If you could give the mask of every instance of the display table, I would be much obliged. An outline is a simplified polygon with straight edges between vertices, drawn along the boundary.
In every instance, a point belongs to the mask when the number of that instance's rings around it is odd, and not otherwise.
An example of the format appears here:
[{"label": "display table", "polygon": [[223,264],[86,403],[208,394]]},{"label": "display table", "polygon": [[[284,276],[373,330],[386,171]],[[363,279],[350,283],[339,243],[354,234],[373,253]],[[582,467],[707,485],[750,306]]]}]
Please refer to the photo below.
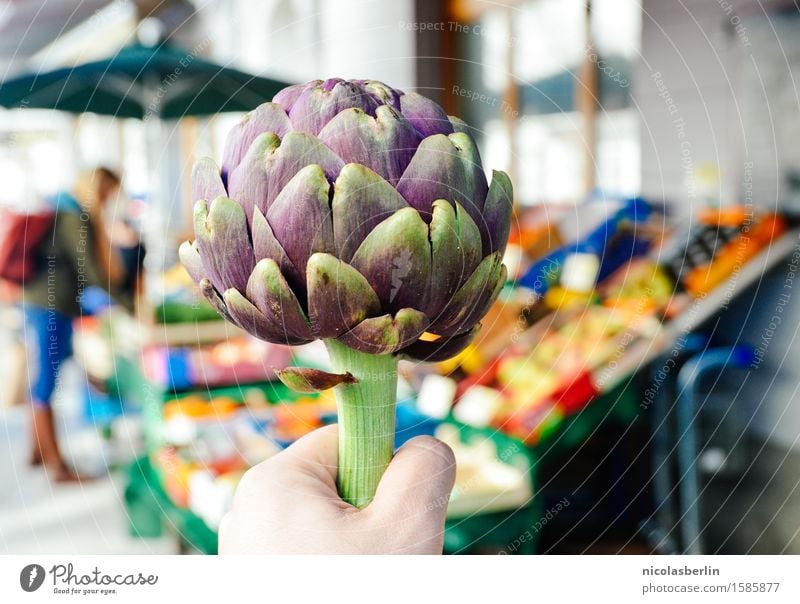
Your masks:
[{"label": "display table", "polygon": [[752,285],[760,283],[768,272],[800,249],[800,229],[792,229],[783,234],[742,266],[738,272],[732,275],[724,282],[705,296],[692,301],[689,306],[671,321],[664,323],[658,335],[651,340],[637,340],[628,347],[612,368],[603,368],[593,373],[597,376],[603,373],[602,385],[597,388],[601,391],[606,391],[614,388],[626,381],[634,374],[674,346],[680,338],[692,332],[725,307],[735,298]]}]

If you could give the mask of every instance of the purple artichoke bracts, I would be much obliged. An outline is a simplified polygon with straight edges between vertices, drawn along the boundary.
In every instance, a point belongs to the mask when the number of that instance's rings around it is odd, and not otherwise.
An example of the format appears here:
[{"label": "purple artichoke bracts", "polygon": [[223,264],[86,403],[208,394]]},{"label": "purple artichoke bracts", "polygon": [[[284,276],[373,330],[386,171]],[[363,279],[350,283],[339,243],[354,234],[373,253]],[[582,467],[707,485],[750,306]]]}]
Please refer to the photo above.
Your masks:
[{"label": "purple artichoke bracts", "polygon": [[[506,173],[495,171],[488,185],[475,142],[460,119],[448,117],[439,105],[414,92],[404,93],[376,81],[348,81],[333,79],[289,87],[244,117],[228,136],[221,171],[210,158],[198,161],[193,172],[195,242],[182,244],[179,258],[207,297],[225,318],[257,337],[275,343],[300,344],[317,339],[332,339],[363,353],[405,355],[418,360],[441,360],[456,354],[469,343],[480,320],[497,297],[507,275],[502,260],[511,220],[512,188]],[[434,341],[418,339],[425,332],[441,336]]]}]

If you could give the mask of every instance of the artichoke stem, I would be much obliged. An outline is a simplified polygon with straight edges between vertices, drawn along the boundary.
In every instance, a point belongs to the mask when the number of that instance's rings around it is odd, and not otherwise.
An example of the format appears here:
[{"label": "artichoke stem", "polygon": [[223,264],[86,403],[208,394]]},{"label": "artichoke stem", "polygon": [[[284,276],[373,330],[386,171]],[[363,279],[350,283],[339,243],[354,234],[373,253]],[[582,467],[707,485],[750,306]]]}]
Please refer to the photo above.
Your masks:
[{"label": "artichoke stem", "polygon": [[330,339],[325,341],[334,371],[338,373],[350,372],[358,382],[334,386],[334,391],[337,403],[339,435],[337,486],[342,499],[359,508],[363,508],[372,501],[381,478],[393,455],[394,443],[397,376],[397,358],[392,355],[374,355],[354,350],[335,340]]}]

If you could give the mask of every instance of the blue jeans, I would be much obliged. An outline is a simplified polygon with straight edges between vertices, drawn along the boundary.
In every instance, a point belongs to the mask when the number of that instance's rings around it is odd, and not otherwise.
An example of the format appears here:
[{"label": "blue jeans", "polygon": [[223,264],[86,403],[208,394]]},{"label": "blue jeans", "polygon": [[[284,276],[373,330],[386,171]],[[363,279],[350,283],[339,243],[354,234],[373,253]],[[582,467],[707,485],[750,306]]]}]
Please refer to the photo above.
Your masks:
[{"label": "blue jeans", "polygon": [[25,336],[28,355],[28,370],[30,378],[30,397],[34,405],[49,407],[57,382],[60,368],[64,361],[73,355],[72,340],[73,327],[72,318],[53,310],[32,305],[22,304],[25,317]]}]

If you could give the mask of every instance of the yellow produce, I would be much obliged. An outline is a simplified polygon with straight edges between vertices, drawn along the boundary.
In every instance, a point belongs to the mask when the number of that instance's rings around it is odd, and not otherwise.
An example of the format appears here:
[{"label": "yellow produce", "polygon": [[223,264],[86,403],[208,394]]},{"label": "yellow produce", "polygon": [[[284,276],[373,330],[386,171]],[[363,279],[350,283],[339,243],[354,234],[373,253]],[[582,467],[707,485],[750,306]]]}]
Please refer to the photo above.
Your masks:
[{"label": "yellow produce", "polygon": [[444,374],[448,374],[454,371],[460,367],[464,371],[469,374],[472,374],[483,369],[486,365],[479,350],[474,344],[470,344],[460,353],[454,357],[438,364],[439,371]]}]

